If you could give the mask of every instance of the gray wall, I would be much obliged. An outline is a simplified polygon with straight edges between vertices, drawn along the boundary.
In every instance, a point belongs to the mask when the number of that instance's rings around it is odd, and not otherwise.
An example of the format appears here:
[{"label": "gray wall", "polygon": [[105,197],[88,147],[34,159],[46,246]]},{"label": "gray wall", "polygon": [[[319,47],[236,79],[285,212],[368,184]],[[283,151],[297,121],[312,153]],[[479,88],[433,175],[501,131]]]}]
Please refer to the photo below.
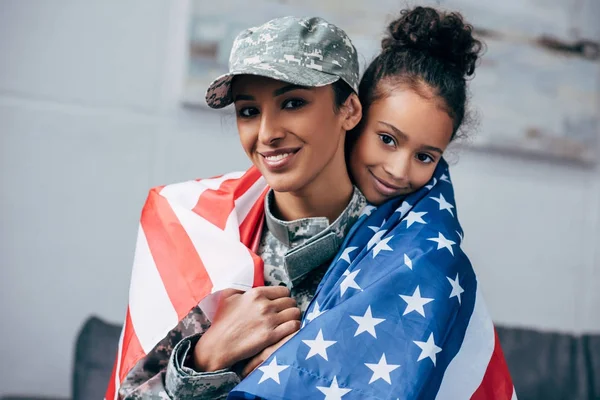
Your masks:
[{"label": "gray wall", "polygon": [[[0,393],[34,393],[68,396],[73,340],[82,321],[92,313],[118,323],[124,318],[138,217],[149,187],[246,168],[249,164],[238,145],[233,116],[213,111],[182,109],[177,102],[184,69],[187,1],[150,0],[76,1],[0,0],[0,263],[0,355]],[[600,277],[600,171],[530,160],[463,152],[453,172],[461,221],[466,232],[465,246],[478,272],[494,319],[502,323],[573,332],[600,331],[600,291],[596,290]]]}]

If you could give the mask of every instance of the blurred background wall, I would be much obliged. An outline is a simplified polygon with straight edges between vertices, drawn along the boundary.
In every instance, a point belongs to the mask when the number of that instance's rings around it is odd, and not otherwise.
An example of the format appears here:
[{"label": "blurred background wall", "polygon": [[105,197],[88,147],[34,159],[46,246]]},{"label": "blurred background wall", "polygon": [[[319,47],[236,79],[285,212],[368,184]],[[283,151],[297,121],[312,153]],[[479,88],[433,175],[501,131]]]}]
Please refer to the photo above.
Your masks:
[{"label": "blurred background wall", "polygon": [[[160,0],[96,1],[57,0],[53,1],[0,0],[0,299],[0,394],[28,392],[60,396],[68,395],[73,341],[82,321],[92,313],[115,323],[124,318],[139,213],[149,187],[246,168],[249,164],[238,143],[233,114],[181,107],[180,98],[186,60],[186,35],[189,1]],[[492,315],[499,324],[574,333],[600,332],[600,168],[468,150],[461,150],[453,172],[460,219],[466,234],[464,245],[478,273]]]}]

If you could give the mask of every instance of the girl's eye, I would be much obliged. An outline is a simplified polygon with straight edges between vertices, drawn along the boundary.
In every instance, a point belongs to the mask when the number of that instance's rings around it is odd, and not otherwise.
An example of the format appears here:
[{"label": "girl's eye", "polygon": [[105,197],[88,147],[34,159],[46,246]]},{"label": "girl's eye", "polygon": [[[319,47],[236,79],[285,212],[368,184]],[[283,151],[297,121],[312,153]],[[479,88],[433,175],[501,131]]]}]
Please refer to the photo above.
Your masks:
[{"label": "girl's eye", "polygon": [[393,137],[387,134],[379,134],[379,137],[382,142],[387,146],[395,146],[395,141]]},{"label": "girl's eye", "polygon": [[417,155],[417,159],[421,162],[427,164],[434,162],[434,159],[429,154],[423,153],[418,153]]},{"label": "girl's eye", "polygon": [[282,109],[296,109],[300,108],[306,104],[306,101],[302,99],[296,99],[298,98],[294,99],[289,99],[283,102],[282,107]]},{"label": "girl's eye", "polygon": [[250,118],[258,114],[258,109],[254,107],[243,107],[245,108],[241,108],[238,112],[238,116],[242,118]]}]

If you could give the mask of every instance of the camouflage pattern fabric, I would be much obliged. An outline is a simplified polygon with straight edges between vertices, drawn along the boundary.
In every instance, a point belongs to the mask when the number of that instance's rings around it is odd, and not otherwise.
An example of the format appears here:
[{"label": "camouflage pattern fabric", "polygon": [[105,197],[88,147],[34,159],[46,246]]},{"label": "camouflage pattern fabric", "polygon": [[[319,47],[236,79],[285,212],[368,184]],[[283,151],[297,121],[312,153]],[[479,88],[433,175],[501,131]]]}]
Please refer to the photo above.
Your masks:
[{"label": "camouflage pattern fabric", "polygon": [[331,84],[341,79],[350,85],[357,93],[359,81],[359,67],[356,49],[344,31],[321,18],[308,18],[285,17],[272,20],[258,27],[250,28],[242,32],[236,37],[230,54],[229,65],[229,73],[221,76],[211,83],[206,94],[206,103],[213,108],[225,107],[233,102],[231,87],[233,77],[237,75],[257,75],[301,86],[318,87]]},{"label": "camouflage pattern fabric", "polygon": [[[177,399],[225,399],[227,395],[240,381],[239,375],[229,369],[206,373],[197,372],[190,367],[194,347],[200,337],[210,326],[210,321],[199,307],[195,307],[169,334],[132,369],[122,383],[119,392],[119,399],[135,400],[144,399],[156,400]],[[284,284],[291,288],[292,295],[304,313],[314,295],[317,287],[328,268],[329,262],[319,265],[311,266],[311,270],[298,285],[292,286],[285,267],[286,256],[293,250],[298,254],[307,258],[314,252],[315,237],[332,233],[339,238],[340,245],[353,224],[357,220],[366,204],[366,199],[356,187],[349,204],[339,217],[332,224],[324,217],[307,218],[288,222],[277,219],[271,211],[273,192],[269,192],[265,200],[265,212],[266,224],[257,253],[265,263],[264,276],[266,285]],[[335,256],[336,251],[332,254],[323,256],[329,260]]]},{"label": "camouflage pattern fabric", "polygon": [[[327,218],[323,217],[306,218],[288,222],[277,219],[270,211],[272,209],[273,191],[269,192],[265,199],[265,212],[267,231],[261,241],[258,251],[265,264],[264,271],[265,285],[269,286],[282,284],[290,288],[292,297],[296,299],[299,308],[304,312],[312,299],[317,287],[325,273],[331,260],[337,252],[350,228],[359,217],[367,201],[358,188],[354,188],[353,196],[346,208],[336,220],[330,224]],[[316,258],[314,252],[319,250],[315,245],[319,237],[325,237],[329,233],[333,233],[337,239],[335,248],[330,250],[328,254],[320,254]],[[289,274],[290,270],[301,268],[309,271],[299,283],[292,284]],[[300,261],[291,265],[287,261],[291,252],[295,255],[294,259]],[[326,260],[316,265],[310,262],[314,260]]]}]

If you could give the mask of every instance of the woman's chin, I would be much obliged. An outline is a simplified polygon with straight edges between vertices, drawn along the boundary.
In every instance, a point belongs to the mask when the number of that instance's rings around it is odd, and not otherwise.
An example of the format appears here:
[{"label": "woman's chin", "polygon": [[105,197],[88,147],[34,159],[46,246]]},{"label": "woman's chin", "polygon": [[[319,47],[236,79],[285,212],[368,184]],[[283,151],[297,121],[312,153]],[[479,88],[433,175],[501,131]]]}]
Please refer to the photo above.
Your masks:
[{"label": "woman's chin", "polygon": [[277,192],[283,193],[290,192],[295,192],[301,189],[302,185],[295,179],[287,174],[283,174],[276,176],[265,176],[266,181],[270,188]]}]

